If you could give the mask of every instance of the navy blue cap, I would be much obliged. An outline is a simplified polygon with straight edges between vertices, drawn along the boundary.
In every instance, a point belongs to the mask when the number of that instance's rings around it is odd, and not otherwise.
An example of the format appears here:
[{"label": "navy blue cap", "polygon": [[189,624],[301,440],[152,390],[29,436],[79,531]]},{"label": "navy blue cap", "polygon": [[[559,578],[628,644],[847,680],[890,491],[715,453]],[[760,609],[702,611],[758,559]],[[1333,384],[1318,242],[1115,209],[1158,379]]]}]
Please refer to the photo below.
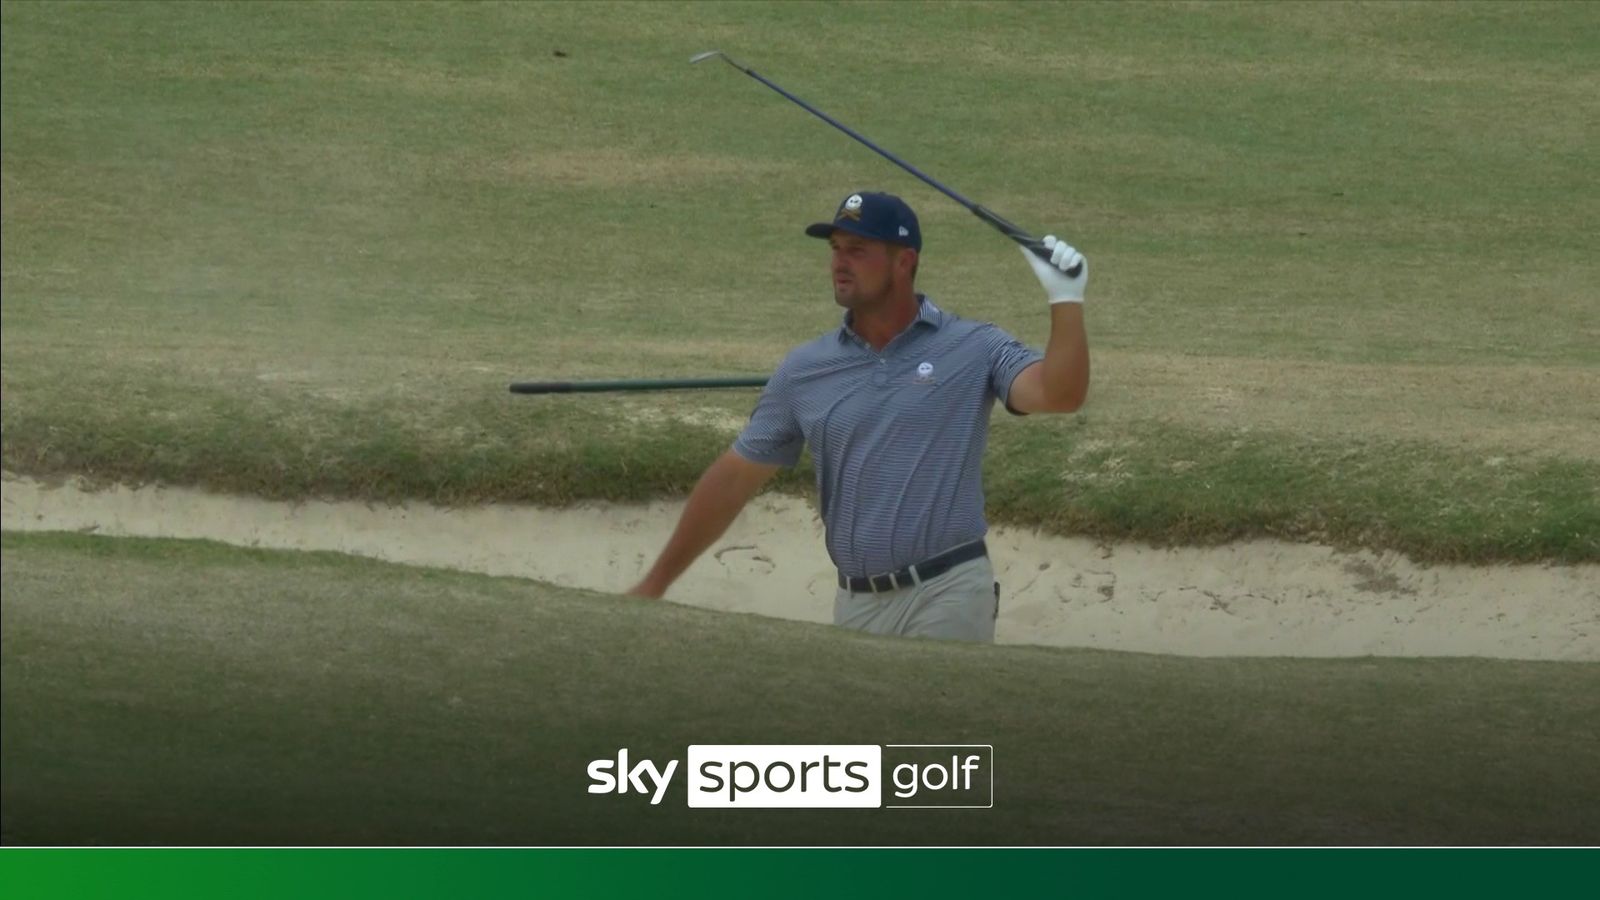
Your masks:
[{"label": "navy blue cap", "polygon": [[809,236],[828,239],[835,230],[841,230],[866,238],[910,247],[920,252],[922,241],[918,220],[909,206],[896,195],[874,192],[860,192],[852,194],[840,203],[832,222],[818,223],[808,226],[804,232]]}]

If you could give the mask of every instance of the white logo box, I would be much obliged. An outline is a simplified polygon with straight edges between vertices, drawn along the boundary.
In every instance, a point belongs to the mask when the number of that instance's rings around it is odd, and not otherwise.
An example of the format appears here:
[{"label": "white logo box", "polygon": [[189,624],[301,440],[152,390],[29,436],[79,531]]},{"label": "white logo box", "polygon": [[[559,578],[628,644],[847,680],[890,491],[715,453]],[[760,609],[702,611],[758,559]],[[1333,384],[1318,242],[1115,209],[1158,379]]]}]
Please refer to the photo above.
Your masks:
[{"label": "white logo box", "polygon": [[689,808],[879,808],[882,803],[881,763],[883,749],[878,745],[692,745],[688,747],[687,788]]}]

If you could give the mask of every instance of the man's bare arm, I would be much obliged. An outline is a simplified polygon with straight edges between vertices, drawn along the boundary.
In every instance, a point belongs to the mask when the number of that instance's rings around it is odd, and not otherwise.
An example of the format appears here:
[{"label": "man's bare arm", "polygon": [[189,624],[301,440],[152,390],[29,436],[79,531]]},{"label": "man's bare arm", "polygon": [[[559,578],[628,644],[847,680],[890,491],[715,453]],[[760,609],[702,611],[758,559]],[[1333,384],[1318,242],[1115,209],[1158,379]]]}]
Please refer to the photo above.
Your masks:
[{"label": "man's bare arm", "polygon": [[674,581],[718,538],[724,533],[742,509],[776,473],[780,467],[752,462],[729,449],[705,471],[692,492],[673,534],[657,560],[641,582],[630,590],[630,594],[659,599]]},{"label": "man's bare arm", "polygon": [[1085,402],[1090,380],[1089,349],[1084,325],[1082,304],[1061,303],[1051,306],[1051,332],[1044,359],[1023,370],[1012,382],[1008,396],[1008,404],[1015,410],[1025,413],[1068,413],[1077,411]]},{"label": "man's bare arm", "polygon": [[1048,234],[1041,242],[1051,255],[1048,263],[1026,247],[1021,250],[1045,290],[1051,311],[1051,333],[1044,360],[1025,369],[1013,379],[1006,398],[1011,408],[1021,412],[1073,412],[1083,405],[1089,385],[1089,352],[1084,324],[1083,303],[1088,274],[1088,263],[1076,249]]}]

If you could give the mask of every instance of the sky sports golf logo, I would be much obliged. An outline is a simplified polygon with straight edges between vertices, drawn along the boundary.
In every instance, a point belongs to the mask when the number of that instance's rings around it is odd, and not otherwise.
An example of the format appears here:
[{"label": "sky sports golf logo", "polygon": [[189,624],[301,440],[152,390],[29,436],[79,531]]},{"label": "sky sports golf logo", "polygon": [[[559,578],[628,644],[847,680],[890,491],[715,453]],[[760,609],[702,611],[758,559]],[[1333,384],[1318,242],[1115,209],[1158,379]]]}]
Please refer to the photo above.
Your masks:
[{"label": "sky sports golf logo", "polygon": [[989,808],[993,806],[993,745],[690,745],[684,767],[675,759],[660,765],[650,759],[634,760],[626,748],[618,750],[615,758],[595,759],[588,764],[589,794],[640,794],[657,806],[663,801],[678,771],[684,771],[687,806],[694,808]]}]

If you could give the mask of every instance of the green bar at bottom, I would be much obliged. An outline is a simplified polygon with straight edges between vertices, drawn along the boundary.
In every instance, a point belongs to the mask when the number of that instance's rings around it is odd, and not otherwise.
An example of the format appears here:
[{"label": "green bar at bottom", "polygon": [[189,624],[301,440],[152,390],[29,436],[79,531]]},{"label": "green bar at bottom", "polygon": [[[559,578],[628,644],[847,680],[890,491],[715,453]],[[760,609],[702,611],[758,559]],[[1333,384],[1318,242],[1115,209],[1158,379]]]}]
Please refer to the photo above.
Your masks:
[{"label": "green bar at bottom", "polygon": [[0,852],[0,888],[9,897],[41,898],[162,897],[294,898],[551,896],[672,898],[759,897],[1082,897],[1175,896],[1214,892],[1234,897],[1336,898],[1398,896],[1513,896],[1537,884],[1541,895],[1588,893],[1600,856],[1595,850],[1161,849],[821,849],[330,849],[8,849]]}]

